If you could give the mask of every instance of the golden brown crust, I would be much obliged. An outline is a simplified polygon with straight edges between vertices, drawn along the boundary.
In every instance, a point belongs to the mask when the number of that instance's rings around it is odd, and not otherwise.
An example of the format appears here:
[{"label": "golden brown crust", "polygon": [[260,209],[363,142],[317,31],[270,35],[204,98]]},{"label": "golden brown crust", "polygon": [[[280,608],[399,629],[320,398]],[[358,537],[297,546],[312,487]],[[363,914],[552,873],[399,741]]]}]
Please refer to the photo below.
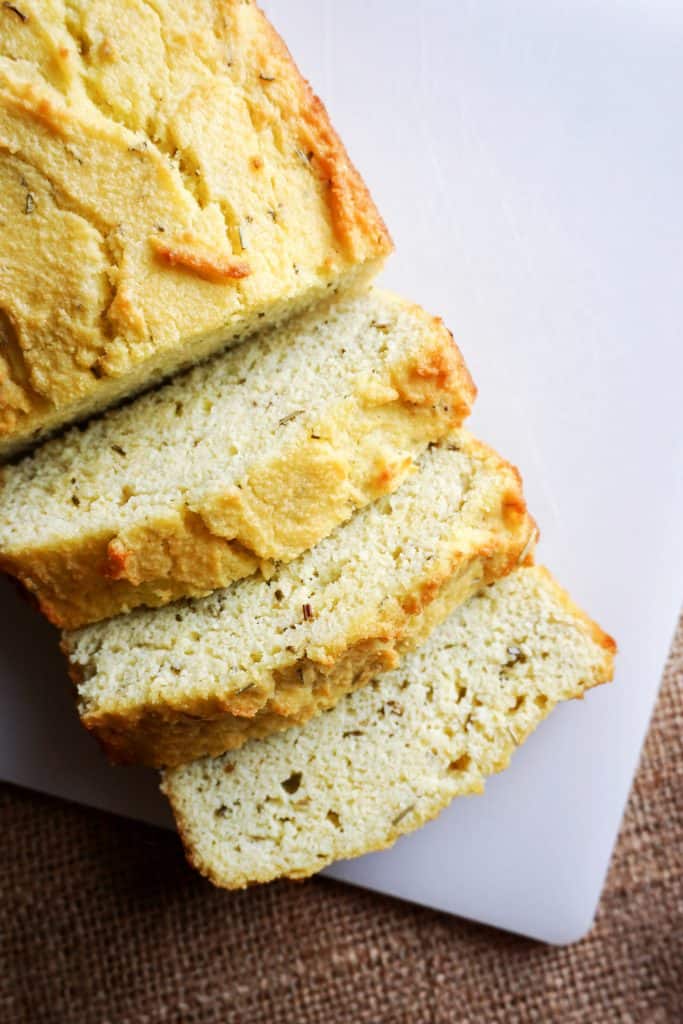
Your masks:
[{"label": "golden brown crust", "polygon": [[[417,404],[423,404],[427,395],[432,394],[435,388],[445,391],[451,390],[456,382],[462,398],[462,405],[454,410],[455,419],[459,416],[461,421],[468,415],[477,394],[477,389],[452,334],[445,326],[440,317],[432,317],[432,343],[423,348],[406,373],[395,376],[394,385],[405,400]],[[416,313],[420,307],[411,306]]]},{"label": "golden brown crust", "polygon": [[0,311],[14,338],[14,357],[0,356],[0,459],[59,426],[104,407],[201,358],[241,334],[316,302],[330,287],[346,287],[376,271],[391,248],[390,239],[355,168],[279,38],[254,5],[214,0],[215,18],[194,18],[190,4],[169,0],[155,11],[139,4],[86,5],[61,13],[56,6],[41,19],[2,18],[0,27],[0,253],[6,272],[0,282]]},{"label": "golden brown crust", "polygon": [[40,610],[51,623],[62,628],[76,628],[86,620],[106,618],[141,604],[157,607],[187,595],[200,596],[228,582],[249,575],[266,563],[237,541],[212,534],[197,515],[180,514],[170,530],[168,520],[148,523],[148,530],[138,530],[132,547],[117,537],[92,537],[76,549],[70,544],[57,545],[51,549],[35,552],[20,560],[0,555],[0,570],[16,577],[35,601]]},{"label": "golden brown crust", "polygon": [[184,596],[201,596],[280,560],[289,561],[327,535],[357,508],[397,488],[412,469],[415,454],[460,424],[470,411],[476,390],[459,351],[440,321],[421,312],[426,327],[424,344],[414,354],[391,367],[385,383],[378,377],[358,385],[358,394],[319,427],[323,439],[311,439],[307,432],[275,457],[254,466],[243,480],[190,509],[180,500],[157,518],[146,517],[144,523],[126,531],[87,533],[70,541],[55,540],[50,546],[0,552],[0,569],[17,577],[34,596],[50,621],[68,630],[142,605],[157,607]]},{"label": "golden brown crust", "polygon": [[332,125],[325,106],[299,71],[284,41],[259,9],[262,19],[264,46],[262,52],[263,66],[269,69],[274,58],[282,66],[291,66],[296,74],[298,102],[288,113],[298,128],[300,149],[327,190],[334,229],[337,237],[349,258],[360,259],[371,237],[381,249],[391,249],[392,243],[388,230],[376,207],[362,178],[350,159],[341,140]]},{"label": "golden brown crust", "polygon": [[151,243],[158,259],[169,267],[176,267],[196,274],[202,279],[216,283],[233,280],[240,280],[250,275],[251,269],[247,261],[223,257],[211,251],[202,252],[195,241],[191,242],[186,236],[166,241],[156,236],[151,239]]}]

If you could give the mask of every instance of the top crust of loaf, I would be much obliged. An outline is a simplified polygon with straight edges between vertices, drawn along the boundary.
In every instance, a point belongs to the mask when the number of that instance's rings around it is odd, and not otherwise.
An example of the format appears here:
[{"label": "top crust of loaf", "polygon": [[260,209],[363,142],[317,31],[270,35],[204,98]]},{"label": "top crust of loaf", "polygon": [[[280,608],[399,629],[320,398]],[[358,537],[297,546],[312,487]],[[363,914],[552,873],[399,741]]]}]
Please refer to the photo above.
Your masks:
[{"label": "top crust of loaf", "polygon": [[297,728],[214,759],[205,758],[165,773],[162,787],[170,799],[189,860],[215,884],[233,889],[283,876],[301,878],[320,870],[328,863],[386,847],[439,813],[456,796],[482,791],[485,777],[506,767],[512,753],[559,701],[575,698],[612,677],[615,643],[570,600],[543,567],[521,568],[469,600],[436,629],[423,648],[409,655],[400,667],[341,700],[334,709]]},{"label": "top crust of loaf", "polygon": [[255,4],[232,0],[127,0],[122,3],[25,1],[0,7],[0,303],[0,457],[44,432],[107,404],[204,355],[233,338],[315,301],[326,289],[349,284],[376,270],[391,247],[386,229],[320,103],[300,75],[284,45]]}]

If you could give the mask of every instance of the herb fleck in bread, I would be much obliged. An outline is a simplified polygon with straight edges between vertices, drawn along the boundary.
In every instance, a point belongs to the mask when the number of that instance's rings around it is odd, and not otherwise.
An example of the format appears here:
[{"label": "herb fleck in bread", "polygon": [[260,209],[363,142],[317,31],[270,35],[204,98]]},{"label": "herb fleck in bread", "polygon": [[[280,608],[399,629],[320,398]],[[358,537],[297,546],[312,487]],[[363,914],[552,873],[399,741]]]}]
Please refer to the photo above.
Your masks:
[{"label": "herb fleck in bread", "polygon": [[328,288],[347,287],[375,272],[391,247],[388,235],[366,189],[331,126],[322,105],[299,74],[287,50],[256,5],[235,0],[181,0],[49,3],[26,0],[0,9],[0,458],[48,431],[109,404],[267,322],[277,320],[318,299]]},{"label": "herb fleck in bread", "polygon": [[215,759],[206,758],[164,773],[162,788],[169,797],[190,862],[216,885],[234,889],[280,877],[303,878],[333,862],[390,846],[400,835],[411,832],[442,811],[454,797],[483,791],[484,778],[506,767],[513,752],[559,701],[582,696],[585,690],[612,678],[614,642],[580,611],[543,568],[523,568],[496,582],[455,611],[419,650],[408,655],[400,667],[340,701],[335,708],[306,724]]},{"label": "herb fleck in bread", "polygon": [[320,540],[359,507],[396,488],[413,468],[415,456],[464,420],[475,390],[458,350],[440,321],[392,296],[372,290],[362,295],[330,300],[311,311],[195,368],[179,379],[88,425],[45,444],[33,455],[6,469],[0,489],[0,567],[19,577],[54,623],[70,629],[144,604],[158,606],[183,596],[205,594],[251,573],[270,560],[289,561]]},{"label": "herb fleck in bread", "polygon": [[449,612],[483,585],[509,572],[532,548],[536,527],[526,511],[518,473],[494,452],[461,430],[424,452],[416,471],[397,491],[368,506],[298,559],[277,569],[268,581],[253,576],[202,599],[188,599],[155,611],[140,610],[63,635],[63,644],[77,688],[82,721],[101,741],[113,760],[167,766],[239,746],[244,740],[304,721],[381,671],[395,667],[403,653],[419,645]]}]

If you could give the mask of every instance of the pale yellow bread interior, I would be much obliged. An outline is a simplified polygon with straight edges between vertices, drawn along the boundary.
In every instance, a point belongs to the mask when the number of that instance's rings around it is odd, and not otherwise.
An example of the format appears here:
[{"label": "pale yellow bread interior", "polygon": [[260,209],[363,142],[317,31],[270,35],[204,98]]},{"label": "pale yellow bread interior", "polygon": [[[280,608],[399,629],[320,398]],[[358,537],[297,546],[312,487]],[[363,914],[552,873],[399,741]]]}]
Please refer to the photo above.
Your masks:
[{"label": "pale yellow bread interior", "polygon": [[615,643],[577,608],[544,568],[530,567],[517,570],[470,599],[437,628],[422,648],[407,656],[400,667],[341,700],[336,707],[301,726],[213,759],[208,758],[165,772],[162,787],[171,803],[190,862],[217,885],[235,889],[280,877],[303,878],[333,862],[386,847],[440,813],[455,797],[482,791],[486,777],[506,767],[512,753],[560,701],[583,696],[587,689],[612,678]]}]

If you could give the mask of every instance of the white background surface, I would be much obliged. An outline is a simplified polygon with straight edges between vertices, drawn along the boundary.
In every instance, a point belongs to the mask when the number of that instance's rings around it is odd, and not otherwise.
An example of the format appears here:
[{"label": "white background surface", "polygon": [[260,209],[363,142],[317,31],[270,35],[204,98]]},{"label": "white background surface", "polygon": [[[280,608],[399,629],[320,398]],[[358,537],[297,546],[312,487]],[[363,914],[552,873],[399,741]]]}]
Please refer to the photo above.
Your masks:
[{"label": "white background surface", "polygon": [[[333,868],[335,876],[550,941],[567,942],[582,936],[592,920],[679,607],[683,574],[683,434],[680,409],[683,386],[681,271],[683,252],[683,145],[681,131],[683,7],[662,2],[404,2],[400,0],[347,0],[343,3],[273,0],[265,5],[304,71],[327,102],[336,125],[371,186],[397,244],[383,281],[446,318],[465,354],[481,392],[471,426],[522,467],[529,503],[543,530],[539,555],[621,645],[616,684],[591,694],[584,703],[561,707],[516,756],[508,772],[490,782],[485,796],[457,801],[441,818],[387,852]],[[125,814],[169,824],[153,773],[109,768],[78,725],[53,633],[2,584],[0,591],[0,777]]]}]

